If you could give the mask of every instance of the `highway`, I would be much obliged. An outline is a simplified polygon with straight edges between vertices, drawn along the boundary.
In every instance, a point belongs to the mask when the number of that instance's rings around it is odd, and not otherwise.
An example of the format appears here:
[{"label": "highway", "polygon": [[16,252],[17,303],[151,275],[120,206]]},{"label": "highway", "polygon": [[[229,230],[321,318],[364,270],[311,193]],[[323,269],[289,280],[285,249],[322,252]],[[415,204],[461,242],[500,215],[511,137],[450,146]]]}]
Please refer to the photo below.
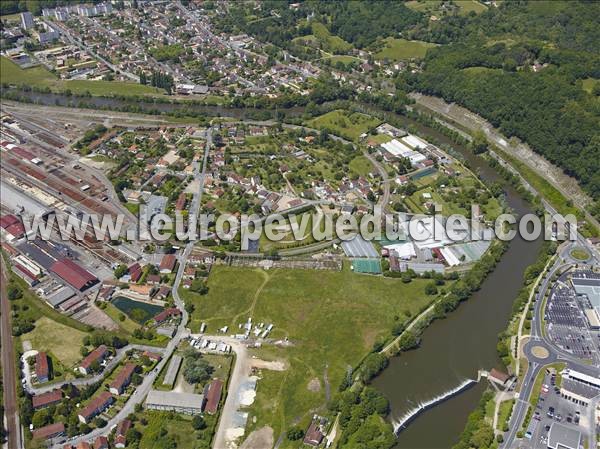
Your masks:
[{"label": "highway", "polygon": [[12,327],[10,305],[7,293],[8,272],[6,272],[7,268],[3,257],[0,257],[1,280],[0,285],[1,317],[1,328],[2,352],[1,356],[2,364],[3,388],[4,416],[4,426],[7,431],[7,443],[8,449],[21,449],[23,446],[21,428],[18,410],[18,403],[16,391],[17,381],[16,376],[14,347],[11,332]]},{"label": "highway", "polygon": [[[178,290],[185,269],[185,265],[194,245],[194,241],[189,241],[179,259],[179,265],[176,277],[172,288],[172,292],[175,304],[182,313],[181,321],[174,336],[169,342],[164,351],[164,357],[150,373],[144,377],[142,384],[138,386],[120,411],[112,418],[108,422],[106,426],[100,429],[96,429],[89,433],[68,440],[69,444],[76,445],[83,441],[90,441],[101,435],[108,435],[112,428],[134,411],[137,404],[141,404],[151,389],[155,380],[181,341],[187,334],[186,326],[189,319],[189,315],[179,294]],[[212,128],[208,128],[206,135],[206,144],[201,167],[199,162],[195,162],[194,176],[199,182],[199,190],[195,192],[189,208],[190,214],[198,214],[200,209],[204,184],[209,151],[212,146]],[[53,449],[61,449],[65,441],[58,441],[53,445]]]}]

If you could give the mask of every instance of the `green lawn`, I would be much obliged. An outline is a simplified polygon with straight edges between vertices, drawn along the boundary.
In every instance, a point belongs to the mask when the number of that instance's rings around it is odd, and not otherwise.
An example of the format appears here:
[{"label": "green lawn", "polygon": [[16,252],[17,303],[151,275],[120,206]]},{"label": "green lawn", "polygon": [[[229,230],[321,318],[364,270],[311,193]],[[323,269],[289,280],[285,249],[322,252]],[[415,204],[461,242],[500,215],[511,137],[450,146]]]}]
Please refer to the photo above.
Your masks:
[{"label": "green lawn", "polygon": [[149,411],[145,413],[148,424],[142,427],[138,422],[135,427],[143,434],[139,445],[140,449],[162,449],[166,447],[171,447],[168,440],[173,439],[177,445],[173,447],[186,448],[196,448],[196,437],[195,432],[191,424],[191,417],[161,412]]},{"label": "green lawn", "polygon": [[346,53],[352,49],[352,45],[339,37],[331,34],[324,24],[316,21],[312,23],[312,33],[318,41],[322,43],[324,50],[335,54]]},{"label": "green lawn", "polygon": [[350,113],[346,111],[339,110],[335,110],[308,121],[307,125],[321,130],[326,129],[337,135],[341,136],[349,140],[357,141],[360,135],[379,125],[382,122],[378,119],[362,113]]},{"label": "green lawn", "polygon": [[585,249],[581,247],[575,247],[570,253],[571,257],[575,258],[576,259],[584,261],[590,258],[590,256],[589,252]]},{"label": "green lawn", "polygon": [[592,93],[594,87],[600,83],[599,79],[592,78],[582,79],[582,88],[589,93]]},{"label": "green lawn", "polygon": [[113,94],[124,95],[143,95],[147,94],[160,95],[164,94],[164,90],[135,83],[116,82],[108,81],[76,80],[60,80],[53,74],[41,66],[26,69],[22,69],[16,64],[4,57],[0,57],[0,82],[9,84],[35,86],[40,87],[47,87],[54,91],[64,91],[68,89],[77,94],[82,94],[88,92],[93,95],[109,95]]},{"label": "green lawn", "polygon": [[343,63],[341,64],[347,65],[354,62],[358,62],[362,61],[360,59],[353,56],[341,55],[336,55],[328,57],[322,59],[326,59],[330,61],[332,66],[336,65],[339,62]]},{"label": "green lawn", "polygon": [[350,162],[349,167],[352,171],[362,176],[367,176],[369,173],[374,171],[374,167],[367,157],[363,156],[357,156]]},{"label": "green lawn", "polygon": [[424,58],[426,53],[429,48],[435,47],[435,44],[421,41],[409,41],[404,39],[388,38],[385,41],[385,47],[378,52],[373,56],[377,59],[386,59],[397,61],[411,59],[420,59]]},{"label": "green lawn", "polygon": [[[408,8],[409,8],[419,12],[433,14],[439,16],[444,14],[440,7],[443,2],[436,0],[412,0],[405,3]],[[458,8],[458,14],[463,16],[467,15],[472,11],[478,14],[483,12],[488,9],[485,5],[475,0],[456,0],[453,2]]]},{"label": "green lawn", "polygon": [[480,14],[488,9],[487,6],[475,0],[455,0],[454,2],[460,9],[459,15],[463,15],[463,16],[467,15],[471,12],[475,12],[476,14]]},{"label": "green lawn", "polygon": [[[106,307],[104,311],[114,322],[118,324],[122,331],[130,334],[134,332],[134,331],[141,326],[134,321],[125,313],[120,310],[111,303],[106,303]],[[119,319],[124,316],[123,320]]]},{"label": "green lawn", "polygon": [[515,399],[510,399],[512,400],[505,401],[501,403],[499,408],[498,423],[499,430],[503,430],[508,424],[509,419],[514,405]]},{"label": "green lawn", "polygon": [[[230,326],[229,332],[236,332],[239,324],[252,317],[254,322],[273,323],[275,327],[271,336],[276,339],[288,337],[292,345],[285,348],[266,346],[256,352],[257,356],[269,360],[281,360],[290,364],[285,372],[261,371],[255,404],[250,408],[249,431],[270,424],[277,435],[299,419],[307,419],[313,410],[325,404],[325,372],[333,392],[337,389],[348,367],[356,366],[372,347],[375,340],[387,338],[396,319],[405,319],[407,314],[415,315],[433,300],[424,294],[425,280],[415,280],[408,284],[392,279],[355,274],[346,269],[342,271],[285,270],[281,269],[271,270],[249,269],[215,266],[208,279],[209,293],[204,297],[184,290],[180,291],[186,301],[193,301],[195,308],[189,327],[195,332],[202,322],[207,322],[209,334],[225,324]],[[321,388],[308,390],[310,380],[317,381]]]},{"label": "green lawn", "polygon": [[34,330],[21,336],[22,341],[27,340],[31,342],[33,349],[52,353],[65,367],[72,367],[81,359],[80,348],[86,333],[57,322],[45,316],[36,321]]}]

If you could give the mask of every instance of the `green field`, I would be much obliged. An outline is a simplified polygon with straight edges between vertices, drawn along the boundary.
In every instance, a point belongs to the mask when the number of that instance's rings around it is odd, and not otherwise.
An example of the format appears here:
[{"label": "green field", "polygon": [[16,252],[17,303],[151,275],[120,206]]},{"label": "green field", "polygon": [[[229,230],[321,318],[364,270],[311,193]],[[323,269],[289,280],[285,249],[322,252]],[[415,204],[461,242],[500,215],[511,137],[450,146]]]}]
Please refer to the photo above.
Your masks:
[{"label": "green field", "polygon": [[404,39],[386,38],[384,42],[384,47],[373,56],[377,59],[385,59],[397,61],[412,59],[421,59],[425,57],[426,53],[429,48],[435,47],[435,44],[421,41],[409,41]]},{"label": "green field", "polygon": [[454,2],[460,9],[459,15],[467,15],[472,12],[479,14],[487,10],[487,6],[477,1],[473,0],[455,0]]},{"label": "green field", "polygon": [[[140,449],[162,449],[166,447],[193,448],[197,447],[196,442],[195,432],[191,424],[191,418],[183,415],[177,415],[164,412],[159,412],[149,411],[145,413],[147,421],[147,426],[142,426],[137,422],[136,427],[143,434],[139,445]],[[175,441],[176,446],[169,446],[171,438]]]},{"label": "green field", "polygon": [[362,176],[366,176],[370,173],[374,171],[374,167],[367,157],[363,156],[357,156],[350,162],[349,167],[353,172],[357,174]]},{"label": "green field", "polygon": [[54,91],[66,91],[68,88],[72,93],[81,94],[88,92],[92,95],[100,96],[117,95],[160,95],[165,94],[163,90],[149,86],[133,83],[105,81],[77,80],[61,80],[41,66],[26,69],[22,69],[17,65],[5,57],[0,57],[0,82],[17,85],[23,85],[41,87],[47,87]]},{"label": "green field", "polygon": [[366,133],[371,129],[379,125],[382,122],[378,119],[362,113],[350,113],[346,111],[339,110],[335,110],[308,121],[307,126],[322,130],[326,129],[333,133],[349,140],[356,141],[362,133]]},{"label": "green field", "polygon": [[347,65],[356,62],[361,62],[361,60],[360,59],[353,56],[341,55],[335,55],[333,56],[322,58],[327,60],[332,64],[330,65],[334,66],[339,62],[340,62],[345,65]]},{"label": "green field", "polygon": [[341,54],[346,53],[352,49],[352,45],[338,36],[332,35],[326,27],[325,25],[319,22],[312,22],[312,32],[315,37],[323,46],[323,50],[336,54]]},{"label": "green field", "polygon": [[[114,322],[118,324],[122,331],[130,334],[140,327],[140,325],[131,319],[127,314],[123,312],[111,303],[106,303],[106,306],[103,310]],[[124,316],[123,320],[120,318]]]},{"label": "green field", "polygon": [[72,367],[81,359],[80,348],[86,333],[60,323],[56,322],[45,316],[36,321],[35,327],[32,331],[21,336],[22,341],[30,341],[33,349],[48,352],[52,354],[66,367]]},{"label": "green field", "polygon": [[593,78],[582,79],[582,88],[589,93],[593,92],[594,87],[600,84],[600,80]]},{"label": "green field", "polygon": [[[406,1],[406,6],[411,9],[424,13],[427,13],[439,16],[444,14],[441,8],[443,2],[438,0],[412,0],[407,2]],[[474,0],[456,0],[453,2],[458,8],[458,14],[463,16],[467,15],[472,11],[478,14],[487,10],[487,7],[483,4]]]},{"label": "green field", "polygon": [[[285,348],[266,346],[256,352],[257,356],[267,360],[283,360],[290,366],[284,373],[262,370],[255,401],[248,422],[252,429],[268,425],[273,427],[276,435],[296,421],[309,418],[311,411],[325,404],[325,373],[332,390],[336,390],[349,366],[356,366],[372,347],[375,341],[388,337],[394,322],[418,313],[433,299],[424,294],[425,280],[413,280],[409,285],[393,279],[354,274],[346,267],[343,271],[286,270],[280,269],[266,271],[262,270],[215,266],[208,279],[209,294],[201,296],[182,289],[181,294],[186,302],[192,301],[195,307],[190,324],[191,331],[197,331],[202,322],[208,323],[207,333],[214,333],[219,327],[227,325],[234,329],[251,316],[254,322],[273,323],[275,327],[270,337],[277,339],[288,337],[292,345]],[[321,387],[308,389],[311,380]]]}]

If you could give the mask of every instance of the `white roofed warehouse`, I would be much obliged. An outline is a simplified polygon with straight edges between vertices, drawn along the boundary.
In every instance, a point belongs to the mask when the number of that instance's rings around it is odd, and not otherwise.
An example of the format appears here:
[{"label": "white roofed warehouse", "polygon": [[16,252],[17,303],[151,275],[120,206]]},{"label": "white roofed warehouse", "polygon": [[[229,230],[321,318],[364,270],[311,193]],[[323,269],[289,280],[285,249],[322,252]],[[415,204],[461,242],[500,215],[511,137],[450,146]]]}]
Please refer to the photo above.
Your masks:
[{"label": "white roofed warehouse", "polygon": [[203,410],[205,400],[203,394],[181,393],[168,391],[150,390],[146,399],[146,408],[153,410],[170,411],[192,415],[196,414],[200,414]]}]

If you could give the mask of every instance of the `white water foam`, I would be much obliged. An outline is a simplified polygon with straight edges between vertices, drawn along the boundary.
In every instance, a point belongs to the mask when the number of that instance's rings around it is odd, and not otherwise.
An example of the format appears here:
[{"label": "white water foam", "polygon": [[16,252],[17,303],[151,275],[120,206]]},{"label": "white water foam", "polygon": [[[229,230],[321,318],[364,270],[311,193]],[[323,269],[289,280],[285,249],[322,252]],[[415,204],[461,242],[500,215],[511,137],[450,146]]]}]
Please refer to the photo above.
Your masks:
[{"label": "white water foam", "polygon": [[393,422],[394,432],[397,433],[406,427],[408,423],[418,416],[421,413],[433,406],[444,401],[468,388],[478,382],[472,379],[466,379],[456,387],[445,392],[425,402],[422,402],[398,419]]}]

